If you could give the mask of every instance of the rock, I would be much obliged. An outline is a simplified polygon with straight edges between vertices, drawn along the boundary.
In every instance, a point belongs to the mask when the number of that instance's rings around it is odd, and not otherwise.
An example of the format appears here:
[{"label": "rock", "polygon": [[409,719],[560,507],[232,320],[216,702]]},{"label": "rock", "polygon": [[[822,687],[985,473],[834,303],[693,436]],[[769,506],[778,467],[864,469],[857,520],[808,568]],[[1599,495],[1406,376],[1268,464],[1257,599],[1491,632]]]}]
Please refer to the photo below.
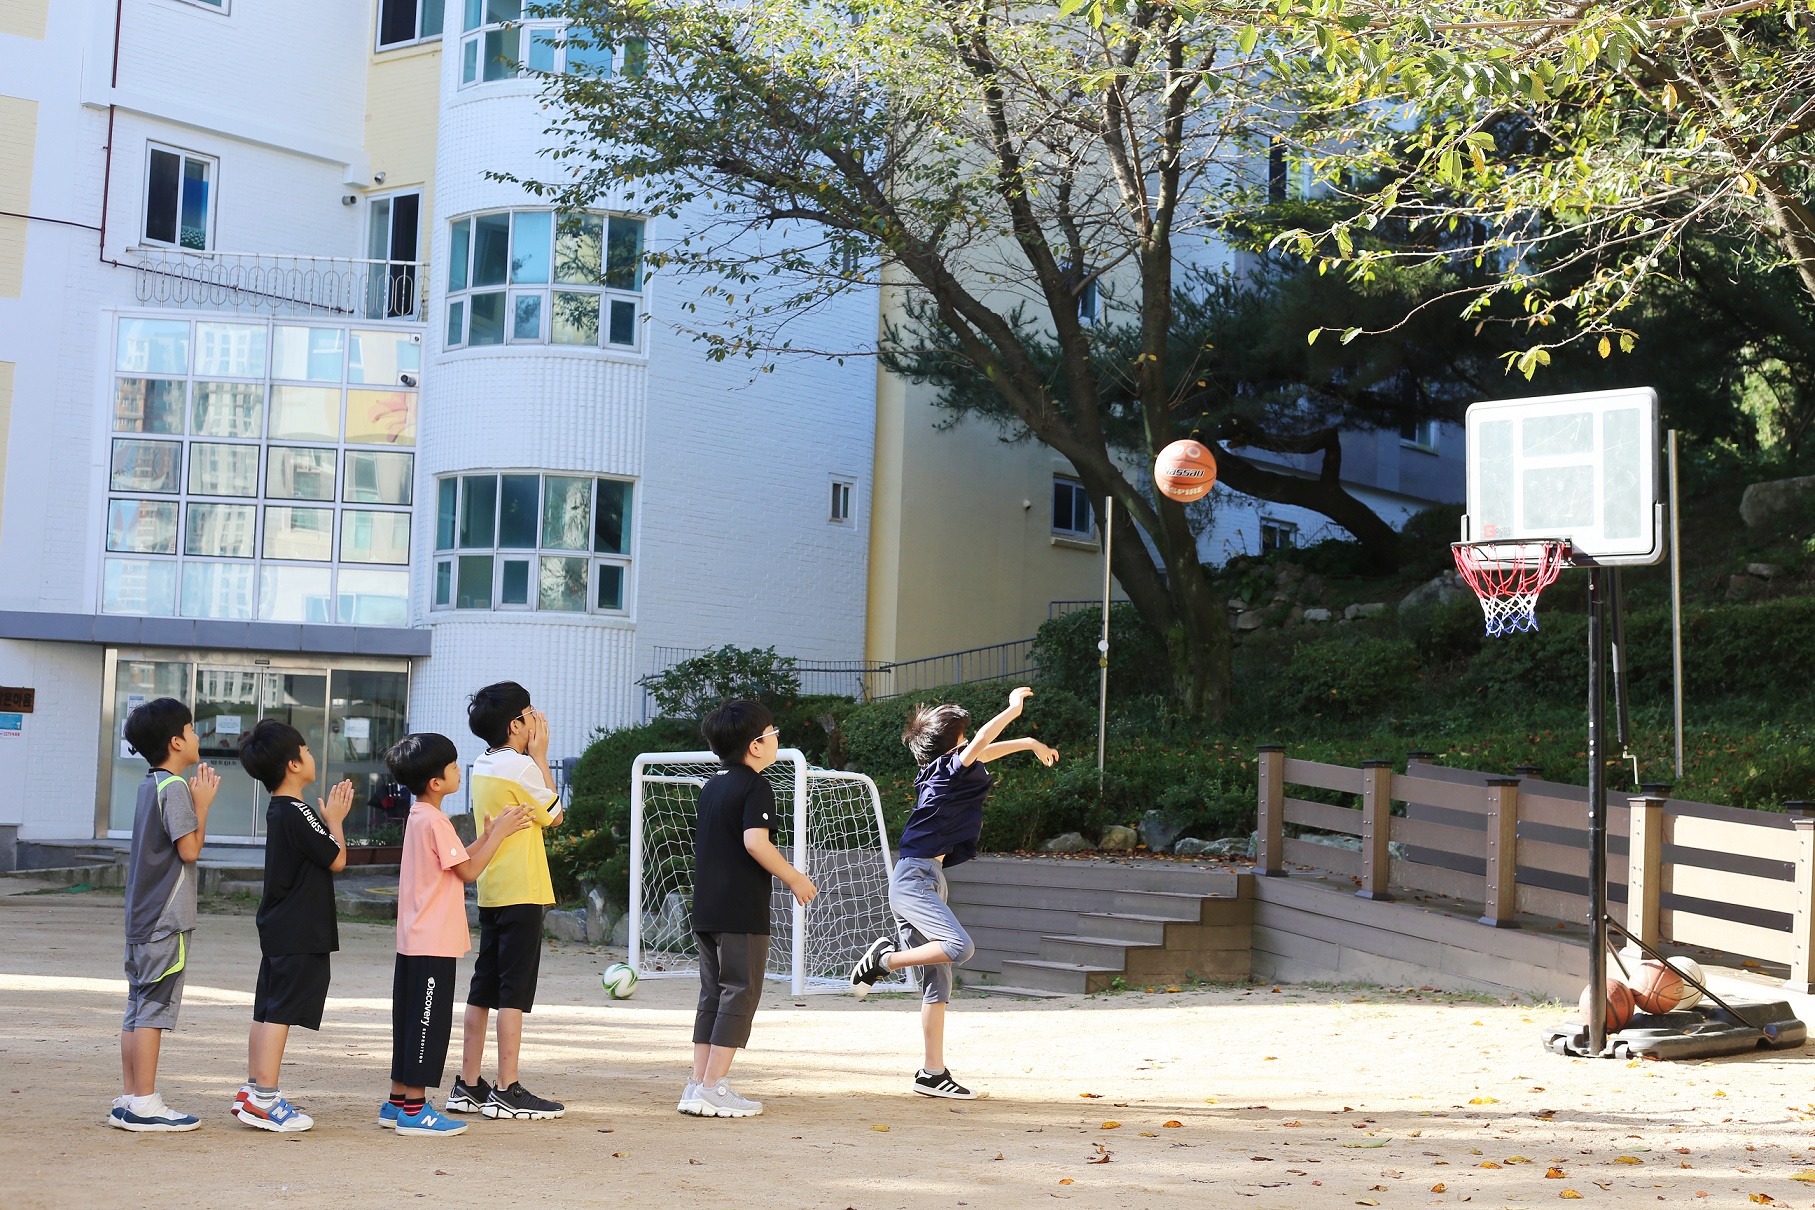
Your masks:
[{"label": "rock", "polygon": [[1294,626],[1298,625],[1302,622],[1305,611],[1302,606],[1295,605],[1288,613],[1283,624],[1286,626]]},{"label": "rock", "polygon": [[1332,620],[1332,612],[1328,609],[1319,607],[1306,609],[1303,614],[1303,621],[1308,624],[1317,624],[1326,623]]},{"label": "rock", "polygon": [[1139,835],[1134,829],[1119,825],[1111,825],[1102,832],[1098,846],[1102,851],[1115,852],[1131,851],[1139,840]]},{"label": "rock", "polygon": [[1204,854],[1212,842],[1193,837],[1184,837],[1175,841],[1171,850],[1173,855],[1189,857],[1200,856]]},{"label": "rock", "polygon": [[589,945],[603,945],[612,933],[618,921],[625,913],[603,889],[594,886],[586,888],[587,907],[586,914],[586,939]]},{"label": "rock", "polygon": [[1069,832],[1049,839],[1040,846],[1040,851],[1054,853],[1074,853],[1084,851],[1090,847],[1081,834],[1074,832]]},{"label": "rock", "polygon": [[608,944],[615,947],[624,948],[629,946],[629,937],[630,919],[627,913],[617,919],[612,929],[608,940]]},{"label": "rock", "polygon": [[1248,609],[1248,602],[1241,598],[1237,597],[1232,597],[1226,602],[1227,606],[1231,611],[1240,612]]},{"label": "rock", "polygon": [[[1305,834],[1297,838],[1303,841],[1357,852],[1361,850],[1361,838],[1357,836],[1321,834]],[[1403,859],[1407,856],[1406,846],[1402,842],[1392,841],[1389,844],[1389,857]]]},{"label": "rock", "polygon": [[472,812],[468,811],[450,816],[449,820],[464,846],[471,846],[477,842],[475,817]]},{"label": "rock", "polygon": [[1206,841],[1193,838],[1182,839],[1176,842],[1173,851],[1177,856],[1200,856],[1225,859],[1247,859],[1253,856],[1253,837],[1230,837],[1211,841]]},{"label": "rock", "polygon": [[1264,612],[1260,610],[1249,610],[1240,614],[1235,621],[1235,629],[1239,632],[1255,631],[1265,625]]},{"label": "rock", "polygon": [[1376,602],[1363,604],[1357,603],[1351,604],[1344,609],[1344,620],[1370,619],[1381,616],[1387,612],[1387,606],[1383,603]]},{"label": "rock", "polygon": [[1184,830],[1184,825],[1174,820],[1168,813],[1157,810],[1150,810],[1143,816],[1138,829],[1140,842],[1146,845],[1149,850],[1155,853],[1169,852]]},{"label": "rock", "polygon": [[1749,563],[1746,568],[1747,575],[1766,580],[1772,579],[1782,574],[1783,570],[1779,565],[1767,563]]},{"label": "rock", "polygon": [[1450,570],[1442,573],[1408,593],[1398,604],[1398,613],[1405,614],[1439,605],[1445,605],[1469,595],[1469,591],[1462,583],[1457,572]]},{"label": "rock", "polygon": [[1799,520],[1811,503],[1815,501],[1815,475],[1756,483],[1747,487],[1740,502],[1740,514],[1747,528],[1756,532],[1774,529]]},{"label": "rock", "polygon": [[1323,578],[1314,573],[1306,576],[1298,587],[1297,595],[1300,600],[1309,603],[1314,603],[1321,600],[1325,589]]},{"label": "rock", "polygon": [[572,911],[554,910],[547,912],[544,918],[544,927],[546,932],[559,940],[573,942],[586,942],[586,913],[584,908]]},{"label": "rock", "polygon": [[1306,577],[1306,572],[1301,566],[1288,562],[1277,564],[1275,572],[1275,583],[1279,588],[1287,590],[1303,582]]},{"label": "rock", "polygon": [[1765,580],[1747,574],[1735,574],[1729,578],[1725,596],[1727,602],[1741,602],[1756,599],[1762,595],[1767,585]]}]

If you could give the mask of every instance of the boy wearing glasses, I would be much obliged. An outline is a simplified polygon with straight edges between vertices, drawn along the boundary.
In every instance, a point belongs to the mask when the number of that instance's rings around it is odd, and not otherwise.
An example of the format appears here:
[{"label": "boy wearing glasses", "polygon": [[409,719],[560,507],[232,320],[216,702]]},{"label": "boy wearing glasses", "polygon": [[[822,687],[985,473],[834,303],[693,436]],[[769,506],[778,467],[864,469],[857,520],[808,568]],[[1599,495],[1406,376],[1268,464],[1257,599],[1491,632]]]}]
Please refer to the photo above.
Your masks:
[{"label": "boy wearing glasses", "polygon": [[701,990],[695,1017],[693,1069],[677,1109],[692,1116],[738,1118],[761,1114],[762,1104],[737,1095],[726,1082],[736,1050],[747,1045],[760,995],[770,940],[771,875],[783,882],[802,905],[817,895],[815,884],[783,857],[770,838],[776,822],[775,796],[763,772],[776,762],[780,739],[770,711],[757,701],[730,701],[719,706],[704,718],[701,732],[724,766],[700,791],[696,829],[692,923],[699,953]]},{"label": "boy wearing glasses", "polygon": [[[477,879],[481,935],[464,1018],[462,1068],[444,1105],[452,1113],[478,1112],[491,1119],[539,1120],[562,1117],[565,1105],[530,1094],[518,1080],[523,1017],[533,1009],[546,910],[555,902],[542,831],[559,823],[562,811],[547,760],[549,733],[546,717],[532,706],[529,692],[520,685],[508,681],[485,686],[470,697],[468,726],[489,748],[472,766],[470,796],[476,830],[485,832],[496,818],[514,807],[524,807],[535,826],[506,837]],[[498,1081],[494,1087],[480,1076],[490,1012],[497,1010]]]}]

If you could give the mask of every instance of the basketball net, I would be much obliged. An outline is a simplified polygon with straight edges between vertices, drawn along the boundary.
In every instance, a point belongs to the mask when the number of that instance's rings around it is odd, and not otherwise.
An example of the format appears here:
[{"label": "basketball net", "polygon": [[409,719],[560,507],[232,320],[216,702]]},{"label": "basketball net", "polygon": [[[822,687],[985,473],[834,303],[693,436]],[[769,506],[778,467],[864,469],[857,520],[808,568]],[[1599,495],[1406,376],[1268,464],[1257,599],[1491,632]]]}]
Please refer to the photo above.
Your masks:
[{"label": "basketball net", "polygon": [[1561,540],[1499,541],[1451,544],[1458,573],[1479,598],[1485,616],[1487,637],[1538,630],[1535,610],[1541,592],[1556,580],[1569,559],[1569,543]]}]

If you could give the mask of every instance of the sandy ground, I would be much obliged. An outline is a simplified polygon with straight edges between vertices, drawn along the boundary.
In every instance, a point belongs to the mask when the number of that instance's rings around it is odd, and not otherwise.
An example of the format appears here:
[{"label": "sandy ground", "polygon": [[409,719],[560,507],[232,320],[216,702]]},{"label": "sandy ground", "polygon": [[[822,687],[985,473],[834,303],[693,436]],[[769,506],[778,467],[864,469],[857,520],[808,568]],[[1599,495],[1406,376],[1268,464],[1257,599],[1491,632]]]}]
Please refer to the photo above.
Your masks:
[{"label": "sandy ground", "polygon": [[205,1118],[197,1133],[135,1136],[102,1125],[118,1084],[117,1031],[123,998],[117,892],[0,897],[0,1136],[6,1208],[91,1205],[389,1205],[425,1197],[443,1205],[868,1207],[1075,1205],[1079,1207],[1537,1205],[1571,1197],[1604,1204],[1815,1205],[1815,1139],[1815,1050],[1684,1065],[1568,1060],[1542,1053],[1535,1037],[1560,1009],[1375,989],[1266,986],[1039,1002],[963,998],[953,1007],[948,1051],[955,1074],[989,1096],[961,1104],[914,1097],[905,1088],[918,1059],[916,1005],[905,999],[766,996],[751,1050],[732,1072],[739,1090],[767,1102],[764,1116],[735,1122],[682,1118],[673,1111],[688,1056],[692,982],[645,980],[632,1001],[611,1003],[597,981],[617,952],[551,944],[524,1052],[525,1083],[570,1105],[565,1119],[537,1124],[476,1121],[464,1137],[401,1139],[374,1124],[387,1079],[392,930],[343,922],[325,1030],[293,1032],[283,1085],[318,1126],[303,1136],[261,1135],[225,1114],[240,1080],[258,946],[249,916],[204,914],[193,953],[182,1027],[166,1041],[160,1084],[168,1102]]}]

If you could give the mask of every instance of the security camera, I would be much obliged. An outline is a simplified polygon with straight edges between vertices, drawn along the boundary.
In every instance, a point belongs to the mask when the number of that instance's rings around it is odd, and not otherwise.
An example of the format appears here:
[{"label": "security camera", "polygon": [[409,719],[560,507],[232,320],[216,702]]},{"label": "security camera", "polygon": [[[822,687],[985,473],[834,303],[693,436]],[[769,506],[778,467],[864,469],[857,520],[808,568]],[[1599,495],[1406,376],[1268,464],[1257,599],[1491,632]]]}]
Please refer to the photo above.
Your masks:
[{"label": "security camera", "polygon": [[358,200],[357,196],[353,194],[344,194],[341,200],[342,204],[346,206],[352,206],[356,204]]},{"label": "security camera", "polygon": [[418,385],[418,381],[415,376],[407,373],[400,373],[399,380],[402,386],[413,388]]},{"label": "security camera", "polygon": [[380,171],[373,174],[373,181],[378,184],[383,184],[387,175],[384,171]]}]

